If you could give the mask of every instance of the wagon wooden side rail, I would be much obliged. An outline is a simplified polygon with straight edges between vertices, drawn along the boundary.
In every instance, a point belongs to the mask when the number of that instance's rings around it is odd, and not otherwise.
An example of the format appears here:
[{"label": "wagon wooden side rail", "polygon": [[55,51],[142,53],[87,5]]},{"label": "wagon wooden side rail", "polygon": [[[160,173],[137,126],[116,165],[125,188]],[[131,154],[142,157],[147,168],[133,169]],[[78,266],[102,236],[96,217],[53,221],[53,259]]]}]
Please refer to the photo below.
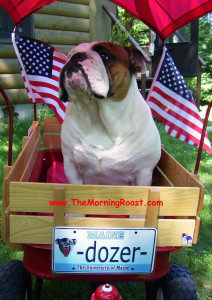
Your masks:
[{"label": "wagon wooden side rail", "polygon": [[[23,138],[23,148],[13,167],[5,167],[3,187],[2,228],[2,238],[13,250],[21,250],[26,243],[37,244],[51,244],[53,227],[57,226],[98,227],[133,228],[153,227],[158,229],[157,242],[157,247],[170,246],[190,246],[197,242],[200,219],[197,214],[201,212],[202,203],[204,194],[204,188],[198,180],[186,170],[170,155],[163,148],[160,161],[154,172],[153,186],[142,187],[138,186],[114,186],[80,185],[34,182],[30,182],[30,177],[34,168],[36,168],[40,151],[40,121],[34,122],[28,137]],[[43,135],[43,142],[45,147],[60,148],[60,126],[55,118],[46,118],[44,122],[44,131],[49,131]],[[131,216],[129,218],[117,218],[121,215]],[[105,215],[113,215],[109,219]],[[87,216],[76,216],[78,214]]]}]

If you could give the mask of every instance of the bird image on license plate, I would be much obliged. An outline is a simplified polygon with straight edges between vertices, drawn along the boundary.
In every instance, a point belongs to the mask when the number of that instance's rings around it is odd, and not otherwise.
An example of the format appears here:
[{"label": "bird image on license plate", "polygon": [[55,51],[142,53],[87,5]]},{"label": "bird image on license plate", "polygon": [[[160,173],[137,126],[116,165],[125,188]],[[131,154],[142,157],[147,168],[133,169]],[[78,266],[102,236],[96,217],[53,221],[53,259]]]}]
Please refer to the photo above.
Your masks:
[{"label": "bird image on license plate", "polygon": [[53,230],[52,265],[53,272],[64,273],[107,273],[105,272],[124,274],[128,273],[132,274],[147,273],[151,273],[154,266],[154,262],[157,232],[156,228],[103,228],[55,227]]}]

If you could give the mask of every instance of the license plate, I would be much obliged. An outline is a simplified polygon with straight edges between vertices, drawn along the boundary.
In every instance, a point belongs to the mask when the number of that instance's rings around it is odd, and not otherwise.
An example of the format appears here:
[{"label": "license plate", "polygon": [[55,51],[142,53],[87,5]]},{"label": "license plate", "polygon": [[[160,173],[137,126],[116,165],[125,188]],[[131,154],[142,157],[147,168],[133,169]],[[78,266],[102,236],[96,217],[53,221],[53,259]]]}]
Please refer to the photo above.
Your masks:
[{"label": "license plate", "polygon": [[108,273],[120,273],[124,274],[128,273],[132,274],[145,273],[152,273],[154,262],[157,230],[153,228],[90,228],[68,227],[55,227],[53,231],[53,242],[52,265],[53,272],[64,273],[93,273],[97,274]]}]

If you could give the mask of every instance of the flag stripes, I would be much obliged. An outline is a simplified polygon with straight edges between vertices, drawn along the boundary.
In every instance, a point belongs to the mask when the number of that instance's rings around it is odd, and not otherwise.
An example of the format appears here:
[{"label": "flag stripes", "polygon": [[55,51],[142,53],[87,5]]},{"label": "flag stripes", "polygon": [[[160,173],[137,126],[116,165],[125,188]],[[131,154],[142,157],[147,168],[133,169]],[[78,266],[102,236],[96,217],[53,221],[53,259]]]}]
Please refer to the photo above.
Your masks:
[{"label": "flag stripes", "polygon": [[[199,146],[200,142],[203,125],[198,109],[183,78],[174,63],[171,56],[166,47],[164,47],[162,56],[151,87],[147,100],[147,102],[151,109],[153,116],[162,122],[165,128],[166,132],[170,135],[195,146]],[[204,140],[203,149],[212,154],[210,142],[206,133]]]},{"label": "flag stripes", "polygon": [[25,86],[30,99],[31,103],[46,103],[48,107],[54,110],[56,116],[61,124],[64,120],[67,103],[63,103],[59,98],[58,94],[59,90],[59,78],[60,72],[66,61],[67,57],[61,52],[52,46],[37,40],[25,37],[20,37],[12,33],[12,39],[13,43],[21,68]]}]

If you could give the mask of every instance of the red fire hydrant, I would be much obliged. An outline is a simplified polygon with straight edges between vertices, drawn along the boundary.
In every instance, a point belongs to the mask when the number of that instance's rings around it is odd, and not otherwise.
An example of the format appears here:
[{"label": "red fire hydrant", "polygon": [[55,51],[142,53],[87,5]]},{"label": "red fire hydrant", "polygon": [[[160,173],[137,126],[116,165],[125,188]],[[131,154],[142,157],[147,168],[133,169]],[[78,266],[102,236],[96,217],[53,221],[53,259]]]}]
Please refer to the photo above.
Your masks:
[{"label": "red fire hydrant", "polygon": [[123,300],[120,294],[119,295],[117,288],[109,284],[105,284],[100,286],[99,286],[93,294],[92,293],[91,300]]}]

